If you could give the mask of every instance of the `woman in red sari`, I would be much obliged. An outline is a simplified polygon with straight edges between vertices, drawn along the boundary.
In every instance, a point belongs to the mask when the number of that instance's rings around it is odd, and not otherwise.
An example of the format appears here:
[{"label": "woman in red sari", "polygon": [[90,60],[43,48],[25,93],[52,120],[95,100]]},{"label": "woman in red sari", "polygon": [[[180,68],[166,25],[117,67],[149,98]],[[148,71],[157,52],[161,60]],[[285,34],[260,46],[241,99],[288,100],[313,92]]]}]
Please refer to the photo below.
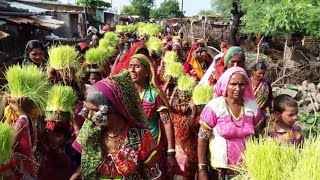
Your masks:
[{"label": "woman in red sari", "polygon": [[232,67],[240,67],[245,68],[245,55],[243,49],[239,47],[233,46],[234,47],[230,47],[223,56],[217,63],[215,66],[215,67],[208,80],[210,85],[214,85],[218,80],[223,73],[228,69]]},{"label": "woman in red sari", "polygon": [[196,78],[197,81],[200,81],[207,69],[210,65],[212,62],[212,57],[208,54],[206,52],[206,48],[204,43],[202,42],[197,42],[193,44],[191,49],[188,55],[188,57],[185,63],[184,64],[184,71],[191,76],[195,78]]},{"label": "woman in red sari", "polygon": [[122,69],[127,69],[129,68],[130,58],[135,54],[143,54],[147,56],[149,56],[149,53],[144,41],[140,41],[133,44],[129,50],[124,56],[122,60],[123,61],[115,62],[112,68],[112,72],[111,74],[115,75],[121,72]]}]

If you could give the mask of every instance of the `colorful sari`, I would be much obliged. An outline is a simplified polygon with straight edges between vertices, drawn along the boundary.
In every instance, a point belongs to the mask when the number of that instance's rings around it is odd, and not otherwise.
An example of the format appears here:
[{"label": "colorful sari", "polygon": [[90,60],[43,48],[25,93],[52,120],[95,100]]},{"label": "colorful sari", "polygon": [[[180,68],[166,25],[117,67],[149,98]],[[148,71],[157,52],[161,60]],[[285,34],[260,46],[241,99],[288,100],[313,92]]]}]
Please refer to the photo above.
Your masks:
[{"label": "colorful sari", "polygon": [[147,49],[147,48],[144,41],[140,41],[133,44],[125,55],[124,54],[123,60],[118,63],[112,73],[114,75],[118,74],[120,73],[122,69],[127,69],[129,68],[130,58],[135,54],[139,52],[139,50],[143,49],[143,48]]},{"label": "colorful sari", "polygon": [[193,77],[195,77],[197,81],[200,81],[203,76],[205,72],[209,67],[212,62],[212,60],[211,56],[206,53],[204,60],[202,63],[197,60],[194,56],[194,55],[200,47],[205,45],[204,44],[203,42],[197,42],[192,45],[191,50],[190,50],[186,61],[184,64],[184,72],[188,74]]},{"label": "colorful sari", "polygon": [[150,169],[154,168],[153,164],[149,163],[149,157],[155,146],[155,143],[146,125],[146,119],[141,106],[141,101],[132,81],[128,71],[122,71],[120,74],[100,81],[93,85],[95,87],[104,94],[111,104],[113,109],[121,115],[125,119],[127,123],[120,140],[120,144],[118,148],[115,152],[109,152],[105,151],[101,141],[102,134],[104,130],[97,126],[90,120],[85,121],[80,131],[77,141],[82,146],[78,150],[82,151],[82,157],[81,161],[82,173],[85,179],[131,179],[135,180],[146,179],[150,176]]},{"label": "colorful sari", "polygon": [[188,120],[190,113],[189,108],[189,104],[188,100],[184,102],[181,102],[178,95],[175,95],[173,100],[172,107],[172,118],[174,126],[175,131],[176,153],[176,158],[180,168],[179,175],[180,175],[187,179],[194,179],[197,169],[198,158],[197,157],[197,134],[199,126],[197,121],[190,126]]},{"label": "colorful sari", "polygon": [[[17,153],[17,155],[21,156],[21,160],[20,158],[22,167],[18,169],[21,171],[21,169],[24,174],[27,174],[32,177],[36,177],[36,173],[37,169],[35,158],[33,152],[33,147],[31,135],[31,130],[29,127],[29,120],[27,116],[21,115],[20,115],[16,121],[12,124],[17,134],[15,138],[14,154],[15,153]],[[19,177],[15,177],[14,179],[19,179]]]},{"label": "colorful sari", "polygon": [[[209,147],[211,155],[211,166],[214,168],[228,168],[231,166],[241,164],[242,160],[241,154],[245,149],[246,138],[254,135],[255,131],[255,126],[259,125],[261,116],[260,110],[255,100],[250,79],[243,68],[237,67],[231,67],[219,79],[215,86],[215,98],[207,104],[201,114],[201,119],[200,124],[211,130],[213,135],[209,141]],[[234,73],[242,73],[249,81],[245,88],[245,91],[243,95],[243,106],[240,114],[238,118],[233,117],[225,98],[230,79]]]},{"label": "colorful sari", "polygon": [[157,83],[157,80],[155,74],[154,68],[151,62],[147,56],[140,54],[136,54],[130,59],[137,59],[148,69],[149,73],[149,82],[148,86],[145,91],[140,94],[140,97],[142,101],[142,105],[146,116],[147,117],[149,130],[151,131],[153,138],[157,143],[157,153],[156,157],[159,161],[160,170],[163,172],[166,172],[167,167],[166,167],[167,141],[162,121],[160,119],[160,112],[165,110],[169,112],[169,104],[165,94],[161,91]]},{"label": "colorful sari", "polygon": [[225,53],[222,57],[217,63],[215,66],[215,67],[212,72],[210,77],[209,78],[209,83],[210,85],[214,85],[218,80],[220,77],[226,70],[230,60],[237,52],[242,51],[244,50],[239,47],[233,46],[235,47],[230,47]]},{"label": "colorful sari", "polygon": [[254,91],[254,94],[256,98],[257,103],[261,109],[265,109],[269,106],[269,102],[271,101],[273,97],[272,94],[272,90],[271,85],[269,81],[265,79],[263,79],[257,83],[256,86],[257,87],[253,87]]}]

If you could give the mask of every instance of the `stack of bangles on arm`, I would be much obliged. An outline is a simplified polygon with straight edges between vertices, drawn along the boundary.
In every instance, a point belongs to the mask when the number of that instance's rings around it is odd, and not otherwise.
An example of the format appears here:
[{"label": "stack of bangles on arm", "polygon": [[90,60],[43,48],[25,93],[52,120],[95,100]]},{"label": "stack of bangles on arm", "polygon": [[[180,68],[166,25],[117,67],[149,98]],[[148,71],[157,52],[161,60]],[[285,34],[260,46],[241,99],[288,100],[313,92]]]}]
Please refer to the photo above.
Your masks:
[{"label": "stack of bangles on arm", "polygon": [[0,166],[0,172],[6,172],[8,170],[13,168],[17,166],[17,161],[14,159],[13,159],[8,163]]},{"label": "stack of bangles on arm", "polygon": [[167,155],[170,156],[174,156],[174,158],[176,154],[176,150],[174,149],[168,149],[167,151]]}]

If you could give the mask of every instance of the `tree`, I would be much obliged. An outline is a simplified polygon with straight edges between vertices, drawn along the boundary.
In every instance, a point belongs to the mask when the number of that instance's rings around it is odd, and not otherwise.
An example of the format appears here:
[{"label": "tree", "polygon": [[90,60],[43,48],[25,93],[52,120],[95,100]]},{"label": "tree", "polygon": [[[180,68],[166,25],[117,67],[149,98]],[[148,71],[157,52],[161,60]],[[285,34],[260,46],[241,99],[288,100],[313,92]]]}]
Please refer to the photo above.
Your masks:
[{"label": "tree", "polygon": [[232,8],[232,4],[233,0],[211,0],[211,7],[213,12],[221,14],[225,17],[230,17],[231,10]]},{"label": "tree", "polygon": [[124,6],[122,10],[122,13],[130,16],[135,15],[137,15],[135,10],[133,6]]},{"label": "tree", "polygon": [[77,0],[77,2],[76,3],[80,5],[83,5],[89,7],[111,7],[111,4],[106,2],[102,0]]},{"label": "tree", "polygon": [[145,19],[148,19],[149,17],[151,8],[153,4],[154,0],[130,0],[131,4],[127,6],[126,6],[122,9],[122,13],[128,15],[137,15]]},{"label": "tree", "polygon": [[199,15],[211,15],[215,13],[211,10],[200,10],[198,14]]},{"label": "tree", "polygon": [[151,9],[150,16],[151,18],[160,19],[169,19],[175,17],[184,17],[184,15],[181,11],[180,9],[179,2],[176,0],[168,0],[161,3],[159,8],[152,10]]},{"label": "tree", "polygon": [[318,18],[320,11],[320,4],[312,0],[282,0],[278,1],[272,0],[257,0],[253,2],[250,0],[243,0],[242,5],[242,9],[245,13],[243,23],[244,27],[243,32],[254,33],[256,32],[261,33],[268,35],[283,35],[288,36],[292,34],[297,32],[306,34],[314,36],[320,36],[320,19]]},{"label": "tree", "polygon": [[233,21],[231,21],[230,34],[230,38],[229,40],[231,45],[239,45],[239,43],[237,40],[237,35],[239,28],[240,23],[241,25],[241,19],[243,15],[243,13],[239,7],[239,4],[240,6],[242,0],[211,0],[211,5],[213,13],[214,12],[222,15],[222,17],[229,18]]}]

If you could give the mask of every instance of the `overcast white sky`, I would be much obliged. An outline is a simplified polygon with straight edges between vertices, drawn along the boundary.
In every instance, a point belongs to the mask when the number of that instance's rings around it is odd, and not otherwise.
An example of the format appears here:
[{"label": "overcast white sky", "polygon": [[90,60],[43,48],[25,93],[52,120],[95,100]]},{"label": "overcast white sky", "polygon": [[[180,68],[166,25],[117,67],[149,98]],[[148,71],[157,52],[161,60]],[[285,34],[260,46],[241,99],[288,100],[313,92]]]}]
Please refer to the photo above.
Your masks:
[{"label": "overcast white sky", "polygon": [[[211,5],[210,4],[210,0],[183,0],[184,2],[184,10],[186,11],[186,15],[191,16],[189,15],[194,15],[198,14],[199,11],[203,9],[210,9]],[[121,8],[122,6],[130,4],[129,0],[104,0],[108,2],[112,1],[114,9],[115,8]],[[164,1],[165,0],[155,0],[157,8],[160,4],[160,3]],[[59,0],[63,2],[67,2],[71,3],[76,1],[74,0]],[[181,3],[182,0],[177,0]]]}]

